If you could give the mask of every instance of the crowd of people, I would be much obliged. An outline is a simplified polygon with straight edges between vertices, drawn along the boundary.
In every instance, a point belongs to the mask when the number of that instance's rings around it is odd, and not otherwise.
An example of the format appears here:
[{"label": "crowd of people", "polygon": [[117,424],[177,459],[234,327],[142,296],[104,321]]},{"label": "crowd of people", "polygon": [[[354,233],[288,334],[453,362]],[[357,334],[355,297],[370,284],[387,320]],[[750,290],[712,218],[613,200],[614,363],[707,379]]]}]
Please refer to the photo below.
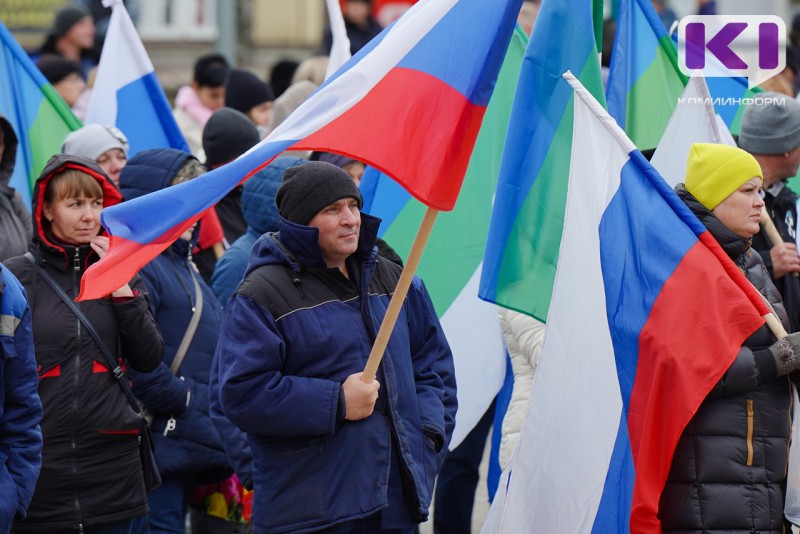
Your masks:
[{"label": "crowd of people", "polygon": [[[453,357],[424,283],[415,277],[375,379],[364,379],[363,368],[404,265],[391,246],[376,236],[380,220],[364,212],[359,184],[366,165],[352,158],[325,152],[292,152],[280,156],[226,196],[127,283],[102,299],[75,302],[87,269],[105,256],[110,244],[99,221],[102,209],[191,180],[239,157],[266,136],[324,81],[328,57],[319,54],[300,64],[277,64],[269,81],[233,65],[221,54],[198,57],[191,82],[177,90],[173,113],[190,151],[159,147],[132,154],[125,133],[112,125],[88,124],[68,135],[35,182],[29,207],[10,186],[20,133],[0,114],[0,453],[0,532],[182,533],[207,531],[209,518],[261,532],[414,533],[434,508],[434,533],[469,532],[479,467],[494,415],[494,405],[460,446],[448,451],[457,407]],[[747,106],[736,146],[695,143],[677,194],[775,311],[790,335],[780,340],[764,326],[745,340],[735,360],[683,431],[657,512],[664,532],[782,532],[791,527],[783,516],[792,416],[792,383],[800,384],[800,257],[797,246],[797,195],[786,184],[800,168],[800,101],[770,92],[771,98]],[[35,63],[79,117],[85,112],[97,58],[95,19],[88,8],[72,5],[59,11]],[[500,466],[509,469],[531,394],[546,327],[529,316],[503,308],[498,314],[514,374],[513,396],[501,428]],[[366,0],[347,0],[344,7],[346,27],[354,54],[381,30]],[[540,2],[526,0],[519,21],[529,34]],[[775,223],[779,238],[760,229],[766,215]]]}]

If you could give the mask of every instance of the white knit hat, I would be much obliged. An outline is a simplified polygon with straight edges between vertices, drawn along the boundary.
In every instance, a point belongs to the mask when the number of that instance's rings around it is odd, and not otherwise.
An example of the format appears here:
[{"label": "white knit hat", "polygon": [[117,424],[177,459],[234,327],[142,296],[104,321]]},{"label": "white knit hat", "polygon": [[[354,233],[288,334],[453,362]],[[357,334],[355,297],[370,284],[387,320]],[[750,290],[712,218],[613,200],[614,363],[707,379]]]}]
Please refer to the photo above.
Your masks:
[{"label": "white knit hat", "polygon": [[122,149],[127,156],[129,149],[129,144],[127,138],[118,128],[109,125],[89,124],[71,133],[65,138],[61,150],[63,154],[83,156],[93,160],[95,160],[108,150],[116,148]]}]

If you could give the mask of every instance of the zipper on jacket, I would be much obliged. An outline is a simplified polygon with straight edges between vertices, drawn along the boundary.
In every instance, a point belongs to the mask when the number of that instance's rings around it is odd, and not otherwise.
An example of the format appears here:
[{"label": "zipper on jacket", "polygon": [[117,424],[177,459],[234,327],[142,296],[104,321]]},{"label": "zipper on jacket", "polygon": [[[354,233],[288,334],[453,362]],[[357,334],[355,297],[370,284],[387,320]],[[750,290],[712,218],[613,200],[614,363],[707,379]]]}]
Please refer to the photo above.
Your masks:
[{"label": "zipper on jacket", "polygon": [[[77,465],[77,423],[78,401],[78,393],[80,385],[80,365],[81,361],[80,354],[75,355],[75,367],[73,393],[72,412],[71,439],[71,465],[74,487],[74,502],[77,516],[80,522],[81,514],[81,510],[80,501],[78,495],[78,485],[79,475]],[[82,524],[79,523],[79,530],[83,533]]]},{"label": "zipper on jacket", "polygon": [[[420,516],[416,509],[421,506],[421,500],[416,487],[417,482],[409,465],[402,446],[398,429],[398,425],[390,404],[390,390],[392,389],[389,385],[390,380],[384,371],[380,394],[384,396],[384,406],[383,415],[388,419],[391,430],[391,454],[395,455],[395,448],[400,469],[406,476],[405,481],[401,473],[401,483],[404,495],[408,491],[414,510],[410,510],[412,517],[419,520]],[[378,269],[376,265],[371,276],[362,281],[363,289],[359,287],[360,307],[361,313],[371,337],[373,344],[378,334],[371,319],[371,305],[369,301],[369,281]],[[424,487],[425,481],[420,479],[419,483]],[[406,487],[406,483],[410,484],[410,488]],[[385,362],[382,367],[385,371]],[[391,463],[395,458],[390,458]]]},{"label": "zipper on jacket", "polygon": [[746,466],[752,466],[754,453],[753,443],[754,423],[754,403],[753,399],[747,399],[746,403],[747,423],[747,459]]},{"label": "zipper on jacket", "polygon": [[[75,367],[73,391],[71,437],[71,464],[75,490],[74,499],[75,508],[79,523],[79,532],[83,534],[82,516],[80,502],[78,495],[78,485],[79,475],[77,465],[77,429],[78,407],[78,393],[80,390],[80,375],[81,359],[80,348],[75,356]],[[73,288],[79,287],[80,277],[80,262],[79,251],[76,247],[73,262],[73,271],[72,275]],[[76,319],[77,335],[76,333],[77,346],[81,348],[81,339],[82,331],[80,319],[76,315]]]}]

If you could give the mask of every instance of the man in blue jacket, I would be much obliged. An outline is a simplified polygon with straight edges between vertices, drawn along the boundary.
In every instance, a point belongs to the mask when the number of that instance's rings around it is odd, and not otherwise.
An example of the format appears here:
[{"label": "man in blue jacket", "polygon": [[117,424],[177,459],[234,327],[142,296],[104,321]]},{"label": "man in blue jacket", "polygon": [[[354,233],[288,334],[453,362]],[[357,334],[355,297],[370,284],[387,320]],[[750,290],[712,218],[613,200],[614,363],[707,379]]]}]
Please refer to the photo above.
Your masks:
[{"label": "man in blue jacket", "polygon": [[351,178],[341,169],[326,162],[311,162],[287,169],[276,199],[279,211],[279,233],[262,235],[254,246],[245,278],[227,305],[218,347],[220,404],[226,417],[248,434],[254,461],[254,520],[256,533],[289,532],[412,532],[416,524],[426,520],[436,474],[442,462],[454,425],[456,394],[452,355],[427,292],[419,278],[413,281],[374,382],[361,382],[363,369],[400,274],[401,267],[379,256],[375,244],[379,219],[360,213],[362,198]]},{"label": "man in blue jacket", "polygon": [[0,412],[0,448],[3,452],[0,467],[0,533],[9,533],[14,519],[23,519],[31,499],[41,467],[42,457],[42,437],[40,427],[42,407],[38,393],[38,377],[35,359],[31,317],[24,289],[14,275],[0,264],[0,355],[2,362],[0,369],[0,379],[3,396]]}]

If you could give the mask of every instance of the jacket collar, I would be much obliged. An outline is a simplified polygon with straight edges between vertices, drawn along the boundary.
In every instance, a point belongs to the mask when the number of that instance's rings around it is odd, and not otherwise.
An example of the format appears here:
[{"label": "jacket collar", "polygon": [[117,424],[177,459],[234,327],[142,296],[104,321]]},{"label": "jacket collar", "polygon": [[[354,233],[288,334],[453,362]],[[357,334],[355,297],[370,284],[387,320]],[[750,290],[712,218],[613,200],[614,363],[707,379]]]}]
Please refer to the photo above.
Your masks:
[{"label": "jacket collar", "polygon": [[[279,232],[277,236],[278,240],[299,263],[306,267],[325,269],[327,266],[319,246],[319,232],[317,228],[294,223],[279,216],[278,221]],[[377,255],[376,243],[378,230],[381,219],[361,212],[361,223],[358,246],[353,256],[362,261],[369,261]]]},{"label": "jacket collar", "polygon": [[714,215],[692,195],[685,189],[684,184],[679,184],[675,189],[678,195],[707,229],[731,259],[736,260],[742,257],[752,244],[752,240],[743,238],[737,235],[730,230]]}]

